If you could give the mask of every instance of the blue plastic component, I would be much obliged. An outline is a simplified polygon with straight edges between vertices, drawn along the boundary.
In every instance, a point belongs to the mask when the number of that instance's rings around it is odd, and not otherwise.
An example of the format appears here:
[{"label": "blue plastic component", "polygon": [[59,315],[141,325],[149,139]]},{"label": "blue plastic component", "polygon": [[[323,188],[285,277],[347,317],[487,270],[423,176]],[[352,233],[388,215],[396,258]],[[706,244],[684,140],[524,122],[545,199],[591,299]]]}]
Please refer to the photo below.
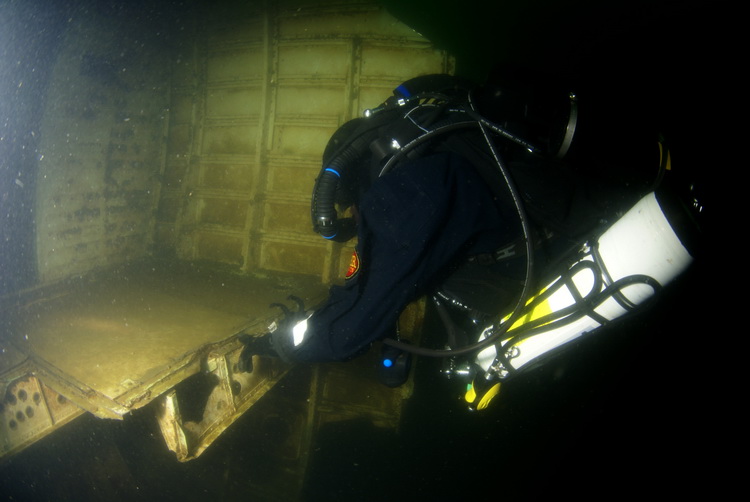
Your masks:
[{"label": "blue plastic component", "polygon": [[381,382],[389,387],[397,387],[405,383],[408,379],[411,362],[411,354],[396,348],[383,344],[381,359],[381,366],[378,367],[378,377]]},{"label": "blue plastic component", "polygon": [[396,91],[402,94],[405,98],[411,97],[412,94],[411,93],[407,88],[402,85],[399,85],[396,89]]}]

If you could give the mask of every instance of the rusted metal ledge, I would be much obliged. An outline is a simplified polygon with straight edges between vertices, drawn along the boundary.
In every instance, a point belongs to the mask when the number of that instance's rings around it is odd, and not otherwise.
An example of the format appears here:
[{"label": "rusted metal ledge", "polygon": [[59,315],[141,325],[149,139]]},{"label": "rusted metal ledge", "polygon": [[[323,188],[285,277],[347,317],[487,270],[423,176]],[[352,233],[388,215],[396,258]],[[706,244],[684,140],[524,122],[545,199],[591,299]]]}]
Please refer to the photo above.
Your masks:
[{"label": "rusted metal ledge", "polygon": [[[86,411],[100,418],[119,419],[165,394],[160,421],[174,422],[162,430],[183,428],[188,446],[184,454],[174,447],[181,461],[196,457],[223,431],[281,378],[286,370],[279,362],[261,360],[253,374],[237,373],[236,364],[241,345],[237,338],[238,333],[262,334],[280,313],[268,304],[285,300],[289,294],[296,294],[311,303],[324,297],[327,288],[318,279],[307,276],[249,277],[192,266],[148,262],[115,270],[55,289],[49,300],[36,290],[33,301],[16,300],[3,311],[0,339],[0,389],[3,393],[0,427],[0,458],[15,453]],[[175,393],[169,391],[195,374],[213,374],[217,384],[206,404],[202,421],[181,423]],[[170,447],[178,435],[165,436]]]},{"label": "rusted metal ledge", "polygon": [[284,376],[289,368],[275,358],[254,358],[254,369],[252,373],[241,373],[236,370],[238,357],[241,347],[229,344],[211,351],[206,358],[204,373],[212,375],[217,383],[207,398],[201,421],[183,421],[180,411],[177,390],[171,389],[159,398],[157,417],[163,435],[170,450],[174,451],[179,461],[187,461],[197,457],[230,425],[254,404]]}]

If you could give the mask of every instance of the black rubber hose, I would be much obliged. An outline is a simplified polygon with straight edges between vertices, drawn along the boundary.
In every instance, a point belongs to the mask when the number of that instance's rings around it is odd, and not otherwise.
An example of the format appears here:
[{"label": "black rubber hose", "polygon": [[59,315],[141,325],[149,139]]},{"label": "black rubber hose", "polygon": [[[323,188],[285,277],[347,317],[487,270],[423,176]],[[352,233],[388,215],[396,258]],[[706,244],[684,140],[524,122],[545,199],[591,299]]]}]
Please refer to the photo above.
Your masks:
[{"label": "black rubber hose", "polygon": [[[490,142],[489,146],[511,192],[519,210],[519,215],[526,239],[527,253],[527,271],[523,291],[516,306],[507,321],[498,326],[494,332],[485,339],[463,347],[448,349],[435,349],[411,346],[392,339],[385,339],[383,343],[417,355],[429,357],[452,357],[477,352],[499,341],[500,339],[522,314],[526,302],[530,295],[531,281],[533,266],[533,250],[530,231],[520,198],[505,168],[500,161],[497,153]],[[484,132],[483,123],[476,121],[461,121],[434,129],[428,132],[406,145],[388,161],[381,171],[381,176],[390,171],[403,156],[418,145],[437,136],[458,129],[478,127]]]},{"label": "black rubber hose", "polygon": [[[559,311],[527,323],[513,331],[514,336],[506,341],[505,346],[512,346],[526,339],[572,323],[585,316],[591,316],[591,311],[609,298],[613,298],[615,294],[620,294],[625,287],[637,284],[643,284],[652,287],[655,295],[663,288],[657,281],[649,276],[638,274],[622,278],[598,292],[593,291],[582,300],[583,306],[575,304]],[[599,321],[601,326],[623,320],[628,313],[610,320]]]},{"label": "black rubber hose", "polygon": [[335,196],[336,190],[340,177],[340,173],[330,168],[326,168],[321,173],[316,181],[312,204],[312,222],[315,231],[327,239],[332,239],[338,233],[337,216],[335,205]]},{"label": "black rubber hose", "polygon": [[473,121],[465,121],[450,123],[435,129],[429,131],[413,140],[403,147],[389,159],[380,171],[379,176],[382,176],[388,172],[408,153],[421,144],[436,137],[454,130],[469,128],[479,128],[479,123]]},{"label": "black rubber hose", "polygon": [[331,159],[328,165],[324,167],[316,181],[313,192],[311,208],[312,223],[315,231],[327,239],[334,239],[338,233],[339,227],[335,205],[336,191],[342,177],[359,156],[358,150],[350,145]]}]

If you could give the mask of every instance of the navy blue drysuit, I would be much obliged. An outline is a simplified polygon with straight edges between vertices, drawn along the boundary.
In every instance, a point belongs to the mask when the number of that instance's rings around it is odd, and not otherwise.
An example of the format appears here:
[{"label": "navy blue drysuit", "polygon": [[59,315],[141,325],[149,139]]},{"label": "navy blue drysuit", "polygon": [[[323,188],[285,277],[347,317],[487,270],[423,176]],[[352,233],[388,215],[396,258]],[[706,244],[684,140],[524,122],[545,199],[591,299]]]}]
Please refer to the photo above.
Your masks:
[{"label": "navy blue drysuit", "polygon": [[275,332],[273,338],[274,348],[282,358],[293,361],[321,362],[346,360],[363,352],[373,341],[392,334],[399,315],[406,305],[439,283],[456,263],[472,255],[492,252],[508,241],[518,224],[494,202],[492,193],[471,164],[455,153],[442,152],[401,164],[398,168],[377,179],[362,196],[358,206],[359,213],[357,253],[360,263],[359,270],[342,286],[332,286],[327,302],[315,311],[309,319],[304,341],[294,348],[289,332]]}]

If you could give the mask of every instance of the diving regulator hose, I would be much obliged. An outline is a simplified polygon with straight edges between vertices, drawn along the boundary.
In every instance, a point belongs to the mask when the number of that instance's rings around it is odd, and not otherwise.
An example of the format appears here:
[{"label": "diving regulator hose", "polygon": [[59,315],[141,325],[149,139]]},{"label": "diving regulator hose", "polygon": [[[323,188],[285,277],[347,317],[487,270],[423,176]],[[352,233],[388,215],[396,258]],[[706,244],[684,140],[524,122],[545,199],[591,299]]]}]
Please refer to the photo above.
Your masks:
[{"label": "diving regulator hose", "polygon": [[[534,252],[531,226],[519,192],[489,133],[489,129],[533,153],[538,151],[533,145],[506,131],[501,127],[486,120],[475,109],[470,93],[468,92],[469,114],[474,120],[450,123],[429,131],[413,140],[402,148],[386,163],[381,172],[381,176],[390,170],[399,159],[422,143],[442,134],[463,128],[478,127],[497,167],[503,177],[507,189],[513,201],[522,229],[526,250],[526,267],[524,285],[513,311],[504,323],[495,323],[496,327],[491,334],[482,340],[462,347],[446,349],[435,349],[410,345],[398,340],[387,338],[384,343],[394,348],[417,355],[429,357],[453,357],[475,353],[495,344],[524,313],[526,305],[532,293],[534,269]],[[504,353],[499,352],[497,357],[504,358]]]},{"label": "diving regulator hose", "polygon": [[[569,266],[558,278],[536,295],[532,295],[534,262],[534,255],[529,222],[517,189],[489,134],[493,132],[500,137],[514,141],[514,137],[495,124],[489,122],[473,110],[463,110],[475,120],[450,123],[427,132],[402,148],[387,162],[381,174],[385,173],[412,148],[441,134],[467,127],[478,127],[514,202],[525,239],[527,257],[524,287],[511,314],[497,316],[481,334],[477,342],[461,347],[438,349],[414,346],[387,338],[384,343],[403,351],[429,357],[454,357],[477,353],[486,371],[491,367],[506,373],[512,372],[526,362],[583,334],[605,325],[635,308],[683,272],[692,263],[694,225],[685,223],[693,212],[682,200],[678,200],[663,183],[666,171],[670,170],[668,151],[659,143],[662,156],[655,181],[649,192],[618,220],[598,234],[580,243],[575,252],[561,258]],[[582,295],[575,281],[592,281],[587,294]],[[533,153],[539,152],[521,139],[516,142]],[[518,346],[522,342],[527,353],[517,359]],[[582,280],[584,269],[593,279]],[[491,363],[486,361],[491,353]],[[590,286],[584,283],[580,289]]]},{"label": "diving regulator hose", "polygon": [[[508,361],[516,344],[565,324],[574,324],[578,318],[598,319],[590,315],[596,303],[600,304],[610,297],[626,305],[630,303],[620,290],[635,283],[640,283],[650,289],[649,296],[682,271],[683,267],[655,281],[641,271],[639,267],[649,270],[650,263],[631,263],[626,273],[613,280],[607,270],[610,260],[620,261],[624,258],[611,250],[605,260],[596,252],[602,239],[612,241],[613,229],[629,238],[649,238],[666,241],[675,249],[682,247],[671,226],[671,222],[655,197],[657,187],[625,214],[642,211],[644,203],[651,220],[643,222],[636,217],[620,218],[632,223],[623,223],[619,220],[596,238],[580,244],[593,250],[593,264],[575,265],[581,258],[580,253],[564,259],[573,266],[554,283],[546,288],[550,292],[560,289],[570,290],[579,300],[565,307],[558,313],[524,327],[519,321],[537,306],[541,298],[548,298],[544,291],[533,298],[534,253],[531,227],[519,192],[493,141],[492,136],[514,143],[532,153],[541,153],[539,149],[488,120],[476,111],[469,92],[467,105],[448,108],[453,116],[429,129],[419,126],[424,132],[396,150],[385,163],[380,172],[380,177],[393,169],[406,155],[428,142],[448,133],[469,128],[478,128],[513,201],[521,226],[526,248],[526,268],[524,286],[510,315],[497,317],[484,331],[477,342],[461,347],[438,349],[414,346],[394,339],[384,339],[385,344],[402,351],[428,357],[453,357],[477,353],[481,355],[491,352],[495,367],[502,367],[512,372],[513,366]],[[335,186],[341,173],[360,149],[344,147],[332,160],[318,182]],[[572,288],[557,288],[571,283],[571,276],[583,269],[590,270],[594,276],[603,278],[594,280],[596,286],[584,299]],[[691,256],[686,252],[658,248],[650,251],[656,255],[644,257],[642,261],[659,261],[665,258],[672,259],[671,253],[676,252],[680,257],[680,266],[690,262]],[[325,231],[327,213],[314,206],[313,215],[323,216],[318,231],[328,238],[335,238],[335,227],[327,235]],[[335,209],[333,199],[316,201],[331,209],[335,226]],[[427,105],[418,104],[408,109],[405,119],[416,108]],[[654,220],[659,220],[662,229],[651,229]],[[657,179],[661,181],[665,165],[661,164]],[[628,249],[629,242],[620,240],[618,246]],[[607,319],[599,319],[595,324],[604,324]],[[512,329],[514,334],[502,339]],[[510,350],[499,350],[503,346]]]}]

